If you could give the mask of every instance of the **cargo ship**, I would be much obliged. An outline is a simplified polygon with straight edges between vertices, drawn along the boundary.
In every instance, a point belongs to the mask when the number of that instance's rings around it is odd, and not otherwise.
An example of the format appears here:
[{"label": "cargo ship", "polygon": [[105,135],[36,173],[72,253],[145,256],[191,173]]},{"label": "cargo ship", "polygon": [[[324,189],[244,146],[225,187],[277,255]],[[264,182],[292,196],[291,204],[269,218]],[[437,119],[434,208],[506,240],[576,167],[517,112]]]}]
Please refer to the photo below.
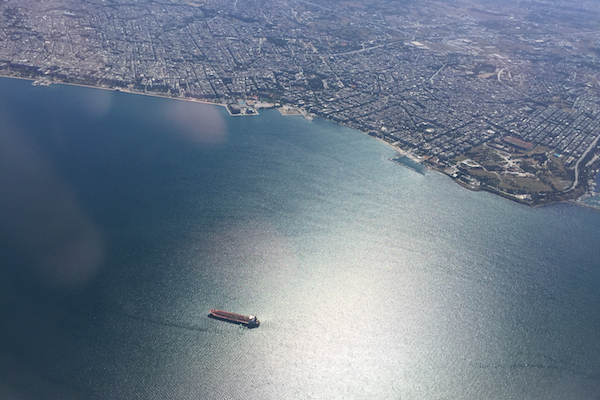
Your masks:
[{"label": "cargo ship", "polygon": [[245,316],[240,314],[214,309],[209,309],[209,317],[245,326],[249,328],[255,328],[259,326],[260,322],[255,316]]}]

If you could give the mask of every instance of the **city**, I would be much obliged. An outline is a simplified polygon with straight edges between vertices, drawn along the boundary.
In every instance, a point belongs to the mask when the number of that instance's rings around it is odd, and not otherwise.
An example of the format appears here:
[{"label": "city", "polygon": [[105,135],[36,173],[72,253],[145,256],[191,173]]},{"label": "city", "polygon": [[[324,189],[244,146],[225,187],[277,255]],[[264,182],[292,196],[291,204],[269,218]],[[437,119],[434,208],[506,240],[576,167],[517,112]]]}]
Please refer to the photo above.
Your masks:
[{"label": "city", "polygon": [[253,1],[221,0],[174,1],[125,1],[111,0],[62,1],[4,0],[0,5],[0,75],[31,78],[41,85],[60,82],[207,101],[230,106],[230,112],[240,113],[239,104],[245,105],[244,113],[254,113],[254,103],[296,109],[305,116],[317,115],[380,138],[410,157],[446,174],[470,190],[484,189],[530,205],[577,199],[593,190],[598,164],[600,86],[596,74],[600,66],[600,5],[589,1],[580,9],[567,2],[504,2],[500,5],[462,0],[447,2],[428,0],[415,5],[375,0],[368,2]]}]

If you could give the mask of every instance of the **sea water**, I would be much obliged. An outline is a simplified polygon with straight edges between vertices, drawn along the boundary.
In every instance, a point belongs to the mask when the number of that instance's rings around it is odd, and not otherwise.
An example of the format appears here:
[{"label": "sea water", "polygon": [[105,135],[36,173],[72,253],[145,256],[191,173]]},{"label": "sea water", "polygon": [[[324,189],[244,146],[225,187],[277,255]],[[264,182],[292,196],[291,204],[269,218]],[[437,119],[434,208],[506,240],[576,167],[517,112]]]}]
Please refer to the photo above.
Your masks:
[{"label": "sea water", "polygon": [[[230,117],[223,107],[73,86],[32,87],[28,81],[1,79],[0,90],[0,397],[22,399],[227,399],[239,398],[306,399],[599,399],[600,388],[600,213],[565,203],[533,209],[484,192],[468,192],[443,175],[430,171],[418,173],[392,162],[393,149],[361,133],[324,120],[281,115],[275,110],[260,110],[260,116]],[[261,327],[250,330],[206,317],[210,307],[259,316]]]}]

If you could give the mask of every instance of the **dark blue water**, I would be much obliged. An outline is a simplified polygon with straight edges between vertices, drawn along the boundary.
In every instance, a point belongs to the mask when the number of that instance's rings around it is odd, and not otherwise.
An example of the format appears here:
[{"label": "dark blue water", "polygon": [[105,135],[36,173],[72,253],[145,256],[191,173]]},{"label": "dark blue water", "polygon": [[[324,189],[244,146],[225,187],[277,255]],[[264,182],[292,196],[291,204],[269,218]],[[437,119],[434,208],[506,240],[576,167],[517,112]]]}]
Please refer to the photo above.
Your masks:
[{"label": "dark blue water", "polygon": [[[69,86],[33,87],[26,81],[1,79],[0,94],[0,398],[33,399],[403,398],[408,399],[599,399],[600,390],[600,213],[568,204],[532,209],[486,193],[466,191],[436,172],[416,173],[389,160],[396,152],[366,135],[319,119],[312,122],[266,110],[259,116],[231,118],[221,107]],[[250,330],[207,318],[208,308],[219,308],[259,316],[261,328]]]}]

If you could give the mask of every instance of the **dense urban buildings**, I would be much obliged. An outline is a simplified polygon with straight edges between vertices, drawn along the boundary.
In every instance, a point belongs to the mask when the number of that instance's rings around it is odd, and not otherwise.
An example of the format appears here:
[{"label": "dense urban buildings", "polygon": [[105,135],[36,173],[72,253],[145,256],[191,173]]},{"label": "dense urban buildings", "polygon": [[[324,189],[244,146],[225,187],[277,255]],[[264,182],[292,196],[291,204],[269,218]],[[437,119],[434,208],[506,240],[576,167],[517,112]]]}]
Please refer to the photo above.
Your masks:
[{"label": "dense urban buildings", "polygon": [[[469,188],[490,190],[519,201],[534,204],[580,197],[589,189],[596,167],[597,142],[600,136],[600,84],[596,75],[600,67],[600,4],[592,1],[509,1],[497,2],[460,0],[405,2],[378,0],[361,1],[239,0],[3,0],[0,4],[0,74],[33,78],[39,84],[66,82],[186,98],[251,107],[255,100],[298,109],[305,115],[318,115],[374,135],[444,172]],[[250,113],[235,106],[229,111]]]}]

